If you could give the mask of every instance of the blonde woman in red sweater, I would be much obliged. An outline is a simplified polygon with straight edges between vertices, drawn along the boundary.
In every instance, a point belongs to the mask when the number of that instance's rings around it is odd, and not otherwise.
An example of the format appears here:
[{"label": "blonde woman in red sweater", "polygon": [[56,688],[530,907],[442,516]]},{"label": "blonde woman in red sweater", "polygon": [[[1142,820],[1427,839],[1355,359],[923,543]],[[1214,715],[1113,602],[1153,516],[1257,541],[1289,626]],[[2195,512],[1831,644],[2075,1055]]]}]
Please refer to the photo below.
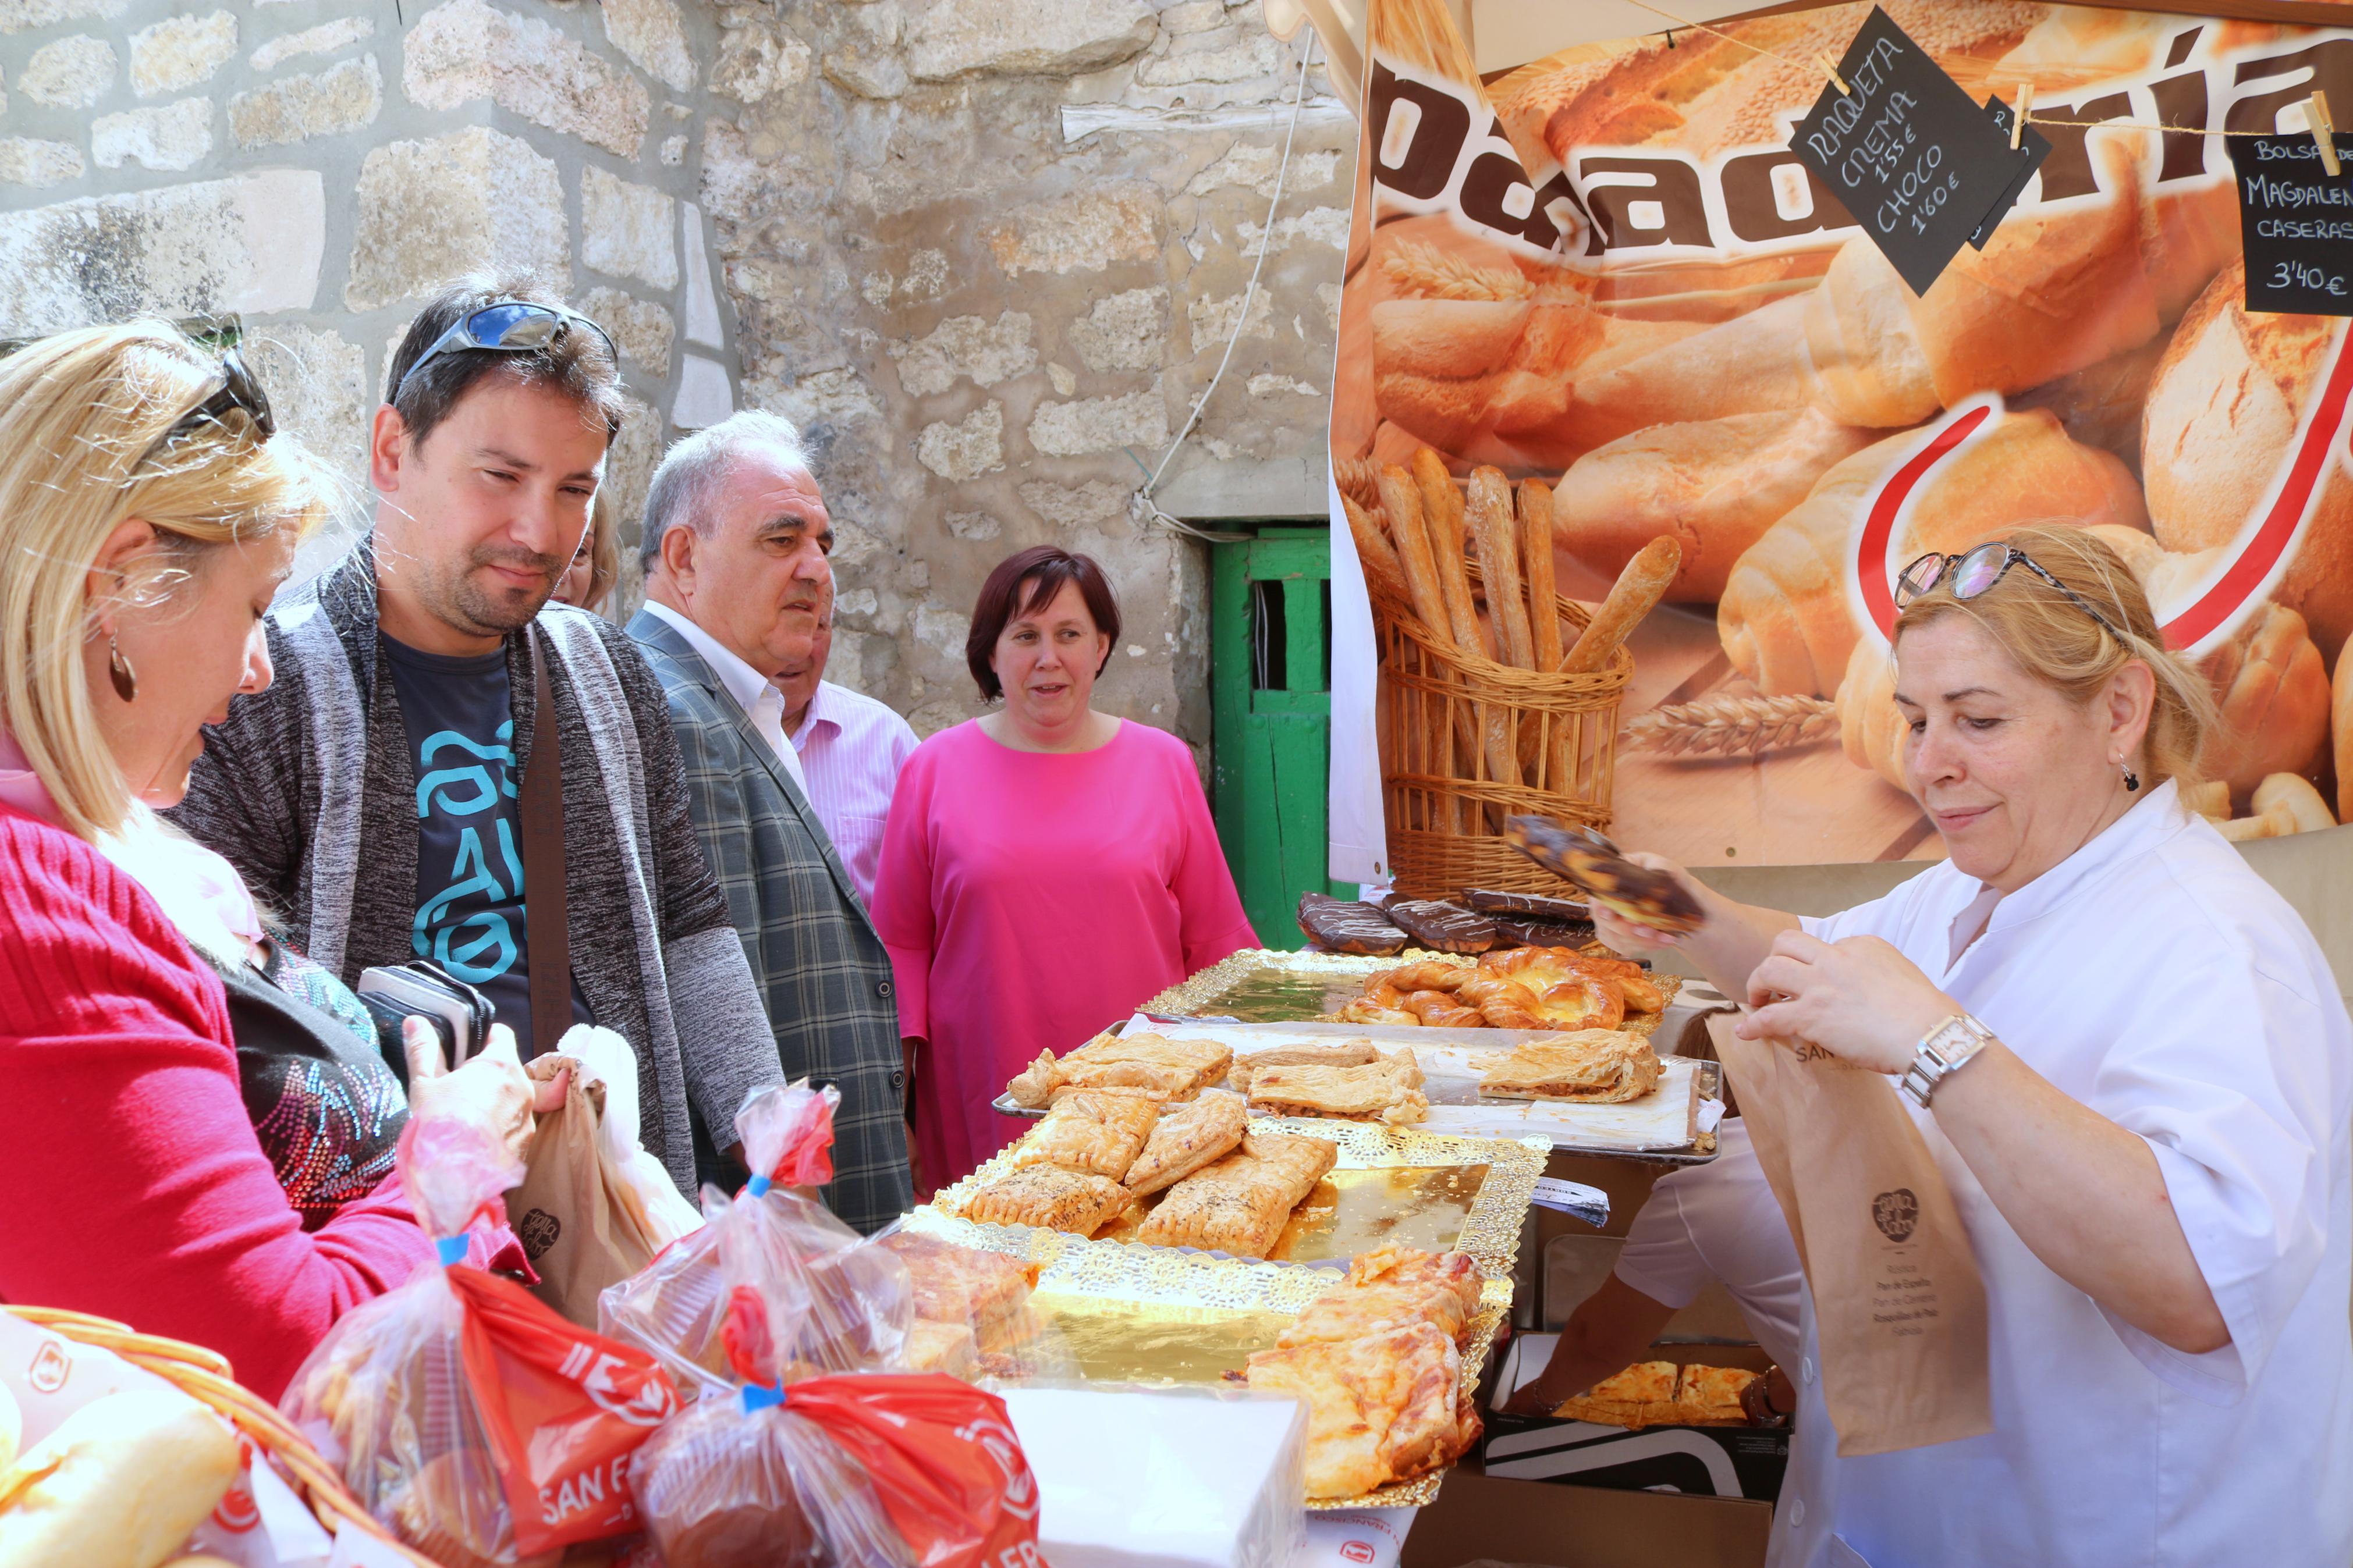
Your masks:
[{"label": "blonde woman in red sweater", "polygon": [[[340,1312],[400,1284],[432,1251],[389,1170],[389,1141],[408,1111],[397,1083],[370,1050],[349,1051],[324,1097],[273,1085],[275,1118],[251,1103],[223,977],[245,984],[256,970],[301,996],[270,953],[248,894],[227,863],[156,822],[153,812],[178,803],[207,724],[272,678],[260,619],[330,495],[314,461],[274,428],[266,396],[236,355],[202,348],[164,323],[66,332],[0,360],[0,1300],[90,1310],[221,1351],[248,1386],[272,1398]],[[518,1147],[530,1131],[533,1095],[509,1042],[450,1074],[412,1068],[420,1109],[485,1121]]]}]

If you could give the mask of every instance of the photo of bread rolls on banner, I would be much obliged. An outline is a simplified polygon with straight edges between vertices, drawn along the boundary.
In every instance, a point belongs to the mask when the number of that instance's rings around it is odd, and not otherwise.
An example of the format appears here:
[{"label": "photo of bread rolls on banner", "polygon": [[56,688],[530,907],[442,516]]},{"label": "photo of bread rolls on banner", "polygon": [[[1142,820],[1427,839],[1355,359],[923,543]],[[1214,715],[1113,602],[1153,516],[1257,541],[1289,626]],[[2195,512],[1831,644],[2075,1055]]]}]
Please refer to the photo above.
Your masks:
[{"label": "photo of bread rolls on banner", "polygon": [[1369,0],[1360,170],[1345,287],[1333,422],[1334,473],[1374,612],[1376,678],[1335,688],[1376,691],[1388,845],[1400,883],[1418,895],[1451,892],[1472,870],[1526,877],[1486,850],[1510,814],[1537,810],[1694,864],[1799,864],[1936,856],[1942,846],[1905,791],[1889,648],[1894,577],[1909,561],[2054,522],[2098,531],[2146,586],[2167,637],[2209,676],[2222,714],[2192,805],[2245,838],[2332,826],[2353,804],[2353,427],[2345,319],[2249,310],[2237,184],[2221,132],[2306,136],[2316,89],[2353,115],[2353,27],[1984,0],[1884,0],[1887,15],[1975,103],[2026,101],[2052,151],[2000,219],[1916,293],[1872,237],[1901,214],[1852,210],[1790,145],[1872,7],[1847,3],[1573,47],[1518,64],[1472,58],[1443,0]]}]

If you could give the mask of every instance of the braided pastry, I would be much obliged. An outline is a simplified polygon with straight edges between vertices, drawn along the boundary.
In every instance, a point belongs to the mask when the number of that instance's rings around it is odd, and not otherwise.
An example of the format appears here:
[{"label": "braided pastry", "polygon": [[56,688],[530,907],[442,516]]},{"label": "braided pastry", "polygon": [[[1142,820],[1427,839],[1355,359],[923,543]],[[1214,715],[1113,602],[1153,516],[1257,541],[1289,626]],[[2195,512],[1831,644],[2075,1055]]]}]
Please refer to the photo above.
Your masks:
[{"label": "braided pastry", "polygon": [[1366,991],[1370,995],[1371,984],[1387,985],[1400,993],[1425,991],[1452,992],[1461,984],[1478,973],[1474,968],[1456,965],[1431,959],[1405,964],[1376,976]]}]

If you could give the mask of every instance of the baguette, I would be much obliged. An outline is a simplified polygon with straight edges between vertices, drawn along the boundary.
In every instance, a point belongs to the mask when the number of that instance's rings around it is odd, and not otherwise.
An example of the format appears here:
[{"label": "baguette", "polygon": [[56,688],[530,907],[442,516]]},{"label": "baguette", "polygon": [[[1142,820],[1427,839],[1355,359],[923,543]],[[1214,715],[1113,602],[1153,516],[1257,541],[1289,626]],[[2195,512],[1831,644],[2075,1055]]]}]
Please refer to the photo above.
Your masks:
[{"label": "baguette", "polygon": [[1383,510],[1395,534],[1397,554],[1407,594],[1414,613],[1434,637],[1451,642],[1451,629],[1433,556],[1430,533],[1425,527],[1419,493],[1410,477],[1398,466],[1384,466],[1377,479]]},{"label": "baguette", "polygon": [[1806,364],[1807,296],[1791,294],[1607,372],[1577,378],[1569,417],[1582,437],[1605,444],[1653,425],[1708,420],[1733,416],[1794,411],[1808,406],[1815,387]]},{"label": "baguette", "polygon": [[1363,573],[1369,588],[1402,605],[1412,602],[1398,557],[1379,522],[1355,501],[1344,495],[1342,500]]},{"label": "baguette", "polygon": [[1493,648],[1478,620],[1466,566],[1464,503],[1440,457],[1427,446],[1416,449],[1411,472],[1419,494],[1451,634],[1458,647],[1493,658]]},{"label": "baguette", "polygon": [[1534,668],[1546,670],[1556,669],[1563,655],[1557,604],[1554,526],[1555,504],[1552,490],[1539,480],[1530,479],[1522,482],[1518,492],[1520,542],[1530,613]]},{"label": "baguette", "polygon": [[1502,472],[1491,467],[1481,467],[1472,474],[1466,512],[1469,530],[1477,543],[1486,587],[1490,615],[1496,627],[1504,663],[1524,669],[1535,669],[1528,606],[1524,594],[1510,488]]},{"label": "baguette", "polygon": [[1592,673],[1601,669],[1631,630],[1662,600],[1680,568],[1682,550],[1672,536],[1660,536],[1638,552],[1625,564],[1609,595],[1559,666],[1560,673]]}]

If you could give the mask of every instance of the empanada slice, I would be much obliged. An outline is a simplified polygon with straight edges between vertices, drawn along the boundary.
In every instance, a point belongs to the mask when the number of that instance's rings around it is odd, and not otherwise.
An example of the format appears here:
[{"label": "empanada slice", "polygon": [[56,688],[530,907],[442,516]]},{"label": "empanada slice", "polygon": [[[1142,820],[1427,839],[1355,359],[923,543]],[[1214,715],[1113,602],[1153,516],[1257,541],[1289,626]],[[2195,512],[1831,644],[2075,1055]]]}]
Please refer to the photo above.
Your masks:
[{"label": "empanada slice", "polygon": [[1229,1093],[1210,1090],[1190,1104],[1170,1110],[1160,1117],[1143,1150],[1125,1173],[1123,1184],[1138,1196],[1157,1192],[1194,1173],[1241,1144],[1248,1122],[1247,1110],[1240,1097]]},{"label": "empanada slice", "polygon": [[1402,1048],[1370,1063],[1356,1066],[1305,1065],[1267,1068],[1253,1074],[1249,1097],[1250,1107],[1275,1114],[1384,1121],[1398,1125],[1425,1120],[1429,1103],[1420,1091],[1422,1076],[1410,1050]]},{"label": "empanada slice", "polygon": [[1609,1029],[1588,1029],[1524,1043],[1485,1067],[1480,1084],[1481,1094],[1499,1098],[1618,1103],[1641,1098],[1657,1089],[1662,1068],[1647,1037]]},{"label": "empanada slice", "polygon": [[1133,1198],[1123,1186],[1104,1176],[1040,1163],[1012,1171],[977,1190],[964,1204],[963,1217],[984,1223],[1031,1226],[1090,1237],[1130,1206]]},{"label": "empanada slice", "polygon": [[1742,1403],[1743,1393],[1760,1374],[1745,1369],[1693,1363],[1683,1365],[1677,1383],[1674,1402],[1681,1425],[1746,1425],[1750,1419]]},{"label": "empanada slice", "polygon": [[1157,1107],[1147,1098],[1125,1093],[1079,1090],[1056,1093],[1047,1117],[1012,1149],[1011,1159],[1018,1166],[1046,1163],[1101,1175],[1116,1182],[1127,1171],[1151,1134],[1157,1117]]},{"label": "empanada slice", "polygon": [[1379,1058],[1378,1051],[1368,1038],[1323,1042],[1273,1047],[1247,1054],[1236,1059],[1229,1073],[1229,1081],[1235,1089],[1247,1094],[1255,1073],[1268,1068],[1303,1066],[1346,1067],[1366,1065]]},{"label": "empanada slice", "polygon": [[1679,1369],[1671,1362],[1655,1361],[1633,1364],[1594,1385],[1586,1394],[1566,1401],[1555,1409],[1556,1417],[1636,1428],[1677,1423],[1678,1413],[1674,1399]]}]

